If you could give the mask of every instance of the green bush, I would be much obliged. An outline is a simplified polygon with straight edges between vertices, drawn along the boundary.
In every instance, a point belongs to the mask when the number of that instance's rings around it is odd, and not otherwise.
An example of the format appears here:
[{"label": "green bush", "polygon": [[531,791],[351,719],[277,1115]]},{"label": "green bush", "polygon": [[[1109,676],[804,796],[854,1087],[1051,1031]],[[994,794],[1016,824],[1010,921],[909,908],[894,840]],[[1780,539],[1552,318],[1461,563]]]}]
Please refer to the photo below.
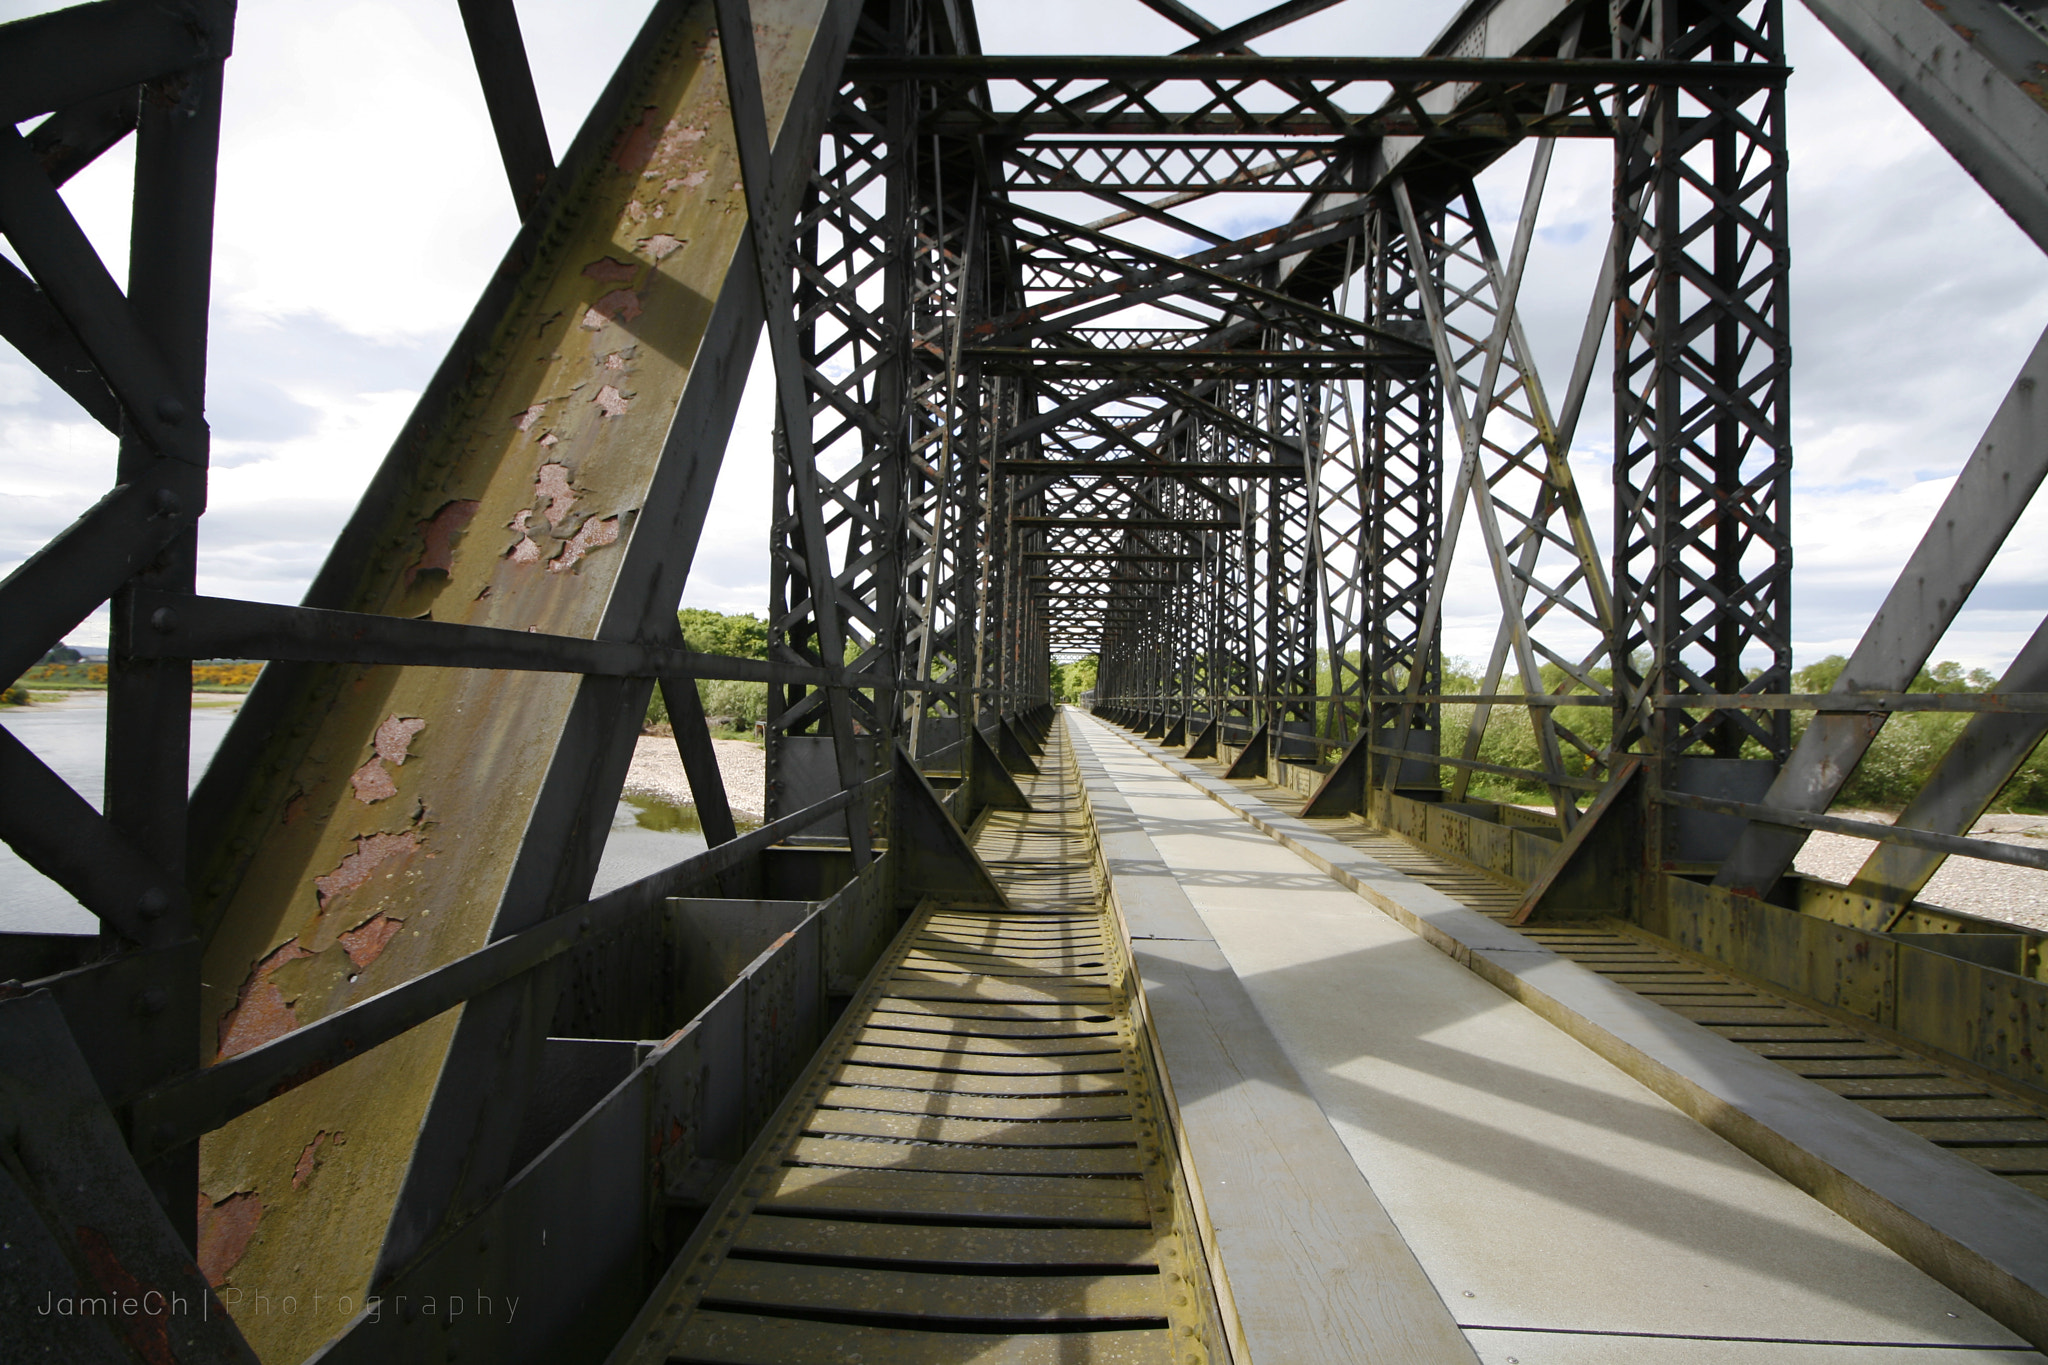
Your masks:
[{"label": "green bush", "polygon": [[732,680],[707,680],[699,682],[699,694],[707,717],[732,717],[737,723],[735,728],[748,729],[767,716],[767,684]]},{"label": "green bush", "polygon": [[[1965,713],[1901,712],[1888,718],[1838,796],[1839,805],[1895,811],[1903,807],[1923,786],[1970,718]],[[1478,752],[1479,760],[1502,766],[1538,768],[1538,750],[1530,724],[1517,708],[1497,708]],[[2035,749],[1993,803],[1992,810],[2048,810],[2048,745]],[[1922,671],[1909,690],[1917,692],[1971,693],[1985,691],[1996,682],[1990,672],[1944,661]],[[1476,799],[1541,803],[1548,791],[1538,782],[1474,773],[1468,792]],[[1573,707],[1561,709],[1558,720],[1597,748],[1611,742],[1612,713],[1605,709]],[[1795,692],[1817,694],[1831,689],[1847,665],[1844,657],[1835,654],[1795,672],[1792,686]],[[1443,753],[1461,755],[1473,708],[1460,706],[1443,709]],[[1477,681],[1468,662],[1446,660],[1446,692],[1477,690]],[[1795,713],[1791,726],[1795,744],[1812,713]],[[1588,765],[1567,750],[1566,770],[1583,775]],[[1744,745],[1745,757],[1763,757],[1763,750],[1752,741]],[[1546,666],[1546,683],[1554,688],[1558,680]],[[1446,786],[1453,775],[1445,769]]]},{"label": "green bush", "polygon": [[[685,608],[677,614],[687,647],[695,652],[751,659],[767,658],[767,621],[747,613],[725,614],[697,608]],[[747,730],[767,715],[767,684],[729,680],[699,679],[696,685],[706,717],[732,717],[740,730]],[[669,723],[670,717],[659,686],[652,693],[644,722],[647,728]]]}]

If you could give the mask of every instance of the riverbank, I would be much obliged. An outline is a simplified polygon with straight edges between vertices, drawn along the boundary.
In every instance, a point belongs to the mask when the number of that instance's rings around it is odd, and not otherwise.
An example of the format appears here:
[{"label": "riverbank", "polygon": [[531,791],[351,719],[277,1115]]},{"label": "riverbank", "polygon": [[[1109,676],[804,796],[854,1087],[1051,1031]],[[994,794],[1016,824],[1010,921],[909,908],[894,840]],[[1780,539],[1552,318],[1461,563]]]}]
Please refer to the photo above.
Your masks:
[{"label": "riverbank", "polygon": [[[640,794],[679,805],[695,804],[673,737],[647,734],[639,737],[624,789],[628,796]],[[757,822],[765,817],[765,757],[763,747],[746,741],[716,739],[712,741],[729,804],[735,816]]]}]

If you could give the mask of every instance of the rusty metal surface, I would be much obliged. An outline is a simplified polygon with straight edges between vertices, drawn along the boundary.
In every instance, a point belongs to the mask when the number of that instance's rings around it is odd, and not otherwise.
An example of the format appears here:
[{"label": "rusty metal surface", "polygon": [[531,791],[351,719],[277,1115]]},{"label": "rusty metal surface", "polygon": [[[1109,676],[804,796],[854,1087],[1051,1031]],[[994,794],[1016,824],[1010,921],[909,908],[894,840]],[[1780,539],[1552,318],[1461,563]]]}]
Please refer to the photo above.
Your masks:
[{"label": "rusty metal surface", "polygon": [[[580,184],[558,201],[512,294],[458,401],[436,431],[409,430],[318,587],[350,610],[587,637],[615,631],[626,568],[675,551],[635,536],[684,476],[662,454],[725,295],[753,284],[732,270],[747,226],[707,4],[683,10]],[[280,672],[243,718],[265,726],[256,773],[226,817],[215,861],[200,875],[208,937],[201,1041],[208,1057],[229,1056],[478,947],[504,926],[516,868],[542,872],[539,901],[587,874],[573,854],[544,869],[518,863],[544,789],[602,783],[631,743],[571,722],[592,712],[579,695],[608,685],[565,676],[415,668],[318,666]],[[202,1229],[230,1207],[255,1211],[235,1253],[207,1266],[216,1278],[278,1291],[301,1284],[357,1294],[366,1287],[457,1021],[452,1012],[208,1137],[202,1151]],[[825,0],[757,4],[757,38],[771,116],[778,122],[807,61]],[[299,1359],[339,1325],[304,1314],[249,1320],[246,1328],[267,1358]],[[615,719],[637,719],[646,684],[613,684]],[[353,581],[336,582],[337,564],[354,564]]]},{"label": "rusty metal surface", "polygon": [[1208,1294],[1159,1110],[1128,1015],[1121,949],[1094,882],[1078,790],[1060,735],[1038,773],[1022,777],[1033,812],[991,811],[975,829],[976,845],[1020,910],[1009,914],[926,903],[912,917],[719,1207],[715,1206],[613,1358],[617,1362],[846,1360],[1151,1361],[1212,1359],[1203,1316]]}]

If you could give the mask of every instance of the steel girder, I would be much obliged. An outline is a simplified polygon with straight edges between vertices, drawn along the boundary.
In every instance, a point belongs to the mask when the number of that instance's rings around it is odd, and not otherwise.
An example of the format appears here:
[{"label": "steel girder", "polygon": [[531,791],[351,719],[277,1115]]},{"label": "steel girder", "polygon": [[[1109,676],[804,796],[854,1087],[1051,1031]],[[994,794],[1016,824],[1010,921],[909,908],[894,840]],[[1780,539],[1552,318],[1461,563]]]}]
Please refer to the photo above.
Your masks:
[{"label": "steel girder", "polygon": [[[1523,694],[1585,689],[1602,702],[1609,698],[1594,670],[1603,659],[1612,618],[1605,576],[1566,458],[1567,435],[1560,438],[1515,313],[1514,297],[1539,201],[1541,154],[1521,219],[1512,264],[1504,270],[1477,198],[1470,188],[1442,209],[1435,232],[1418,232],[1405,182],[1393,191],[1416,256],[1424,308],[1438,351],[1440,372],[1455,377],[1450,406],[1463,451],[1433,593],[1443,593],[1452,545],[1469,499],[1502,604],[1502,624],[1480,688],[1482,696],[1496,692],[1506,655],[1514,655]],[[1529,711],[1544,772],[1559,776],[1603,763],[1599,745],[1561,725],[1554,707]],[[1593,651],[1568,655],[1544,646],[1534,629],[1554,612],[1591,629]],[[1476,760],[1491,708],[1481,705],[1474,713],[1464,744],[1464,760]],[[1577,816],[1569,789],[1556,784],[1552,798],[1567,827]],[[1453,777],[1453,799],[1463,799],[1470,769]],[[1545,664],[1562,675],[1555,690],[1541,672]]]},{"label": "steel girder", "polygon": [[[1395,704],[1385,699],[1402,694],[1428,696],[1441,690],[1441,655],[1437,617],[1429,609],[1430,588],[1440,561],[1442,457],[1441,444],[1442,374],[1435,367],[1419,371],[1382,371],[1359,395],[1364,408],[1360,554],[1365,578],[1359,679],[1366,725],[1355,742],[1429,754],[1439,752],[1441,711],[1434,703]],[[1385,327],[1424,333],[1426,326],[1415,254],[1406,247],[1406,231],[1391,203],[1376,206],[1364,285],[1366,314]],[[1382,755],[1383,764],[1368,762],[1366,768],[1389,781],[1437,783],[1436,774]],[[1338,639],[1332,632],[1331,655],[1340,654]]]},{"label": "steel girder", "polygon": [[[1656,698],[1696,692],[1783,692],[1790,682],[1790,353],[1784,93],[1779,87],[1705,87],[1684,92],[1666,87],[1628,94],[1621,106],[1625,129],[1617,144],[1617,295],[1625,302],[1617,335],[1614,583],[1616,700],[1614,747],[1675,758],[1700,744],[1720,759],[1740,757],[1747,741],[1766,759],[1782,760],[1790,748],[1787,714],[1655,707]],[[1614,38],[1617,54],[1668,60],[1783,65],[1782,12],[1775,0],[1726,8],[1663,0],[1642,0],[1625,8]]]}]

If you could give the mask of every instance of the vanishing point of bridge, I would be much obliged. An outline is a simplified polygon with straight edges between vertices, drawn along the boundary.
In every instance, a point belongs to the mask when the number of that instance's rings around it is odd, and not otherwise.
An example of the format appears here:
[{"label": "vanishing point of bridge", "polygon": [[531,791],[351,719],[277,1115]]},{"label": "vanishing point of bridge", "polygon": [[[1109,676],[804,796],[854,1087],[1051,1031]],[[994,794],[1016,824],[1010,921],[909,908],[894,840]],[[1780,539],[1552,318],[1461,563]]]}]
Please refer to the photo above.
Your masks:
[{"label": "vanishing point of bridge", "polygon": [[[1980,693],[1912,689],[2048,471],[2036,349],[1830,692],[1793,691],[1785,20],[1781,0],[1471,0],[1422,56],[1271,57],[1261,43],[1343,0],[1288,0],[1226,25],[1177,0],[1141,0],[1186,37],[1152,56],[985,55],[965,0],[659,0],[559,164],[552,158],[511,0],[458,0],[522,227],[298,608],[197,595],[208,456],[206,329],[221,95],[233,0],[99,0],[1,26],[0,335],[120,440],[116,486],[0,584],[0,681],[112,606],[105,799],[96,808],[0,725],[0,835],[100,920],[98,936],[0,935],[0,1359],[81,1361],[1766,1362],[2039,1360],[2048,1343],[2048,995],[2039,932],[1920,899],[1947,858],[2048,868],[2041,850],[1968,835],[2048,729],[2048,626]],[[1805,0],[2037,244],[2048,249],[2048,30],[2031,0]],[[764,340],[776,380],[767,659],[702,653],[676,623],[751,357]],[[1612,153],[1611,236],[1565,345],[1528,335],[1518,303],[1560,140]],[[704,825],[705,852],[593,897],[610,816],[656,688]],[[1969,712],[1895,823],[1830,812],[1890,716]],[[696,684],[711,678],[767,685],[766,821],[743,830],[726,797]],[[132,253],[121,283],[65,207],[65,180],[134,137]],[[1450,689],[1440,646],[1460,540],[1489,570],[1498,634],[1474,691]],[[226,741],[187,795],[193,660],[266,661]],[[1595,533],[1570,453],[1591,391],[1612,372],[1612,522]],[[1813,832],[1867,840],[1869,859],[1841,885],[1792,870]],[[1490,223],[1474,178],[1511,156],[1528,169],[1514,220]],[[1086,706],[1061,705],[1056,663],[1097,663]]]}]

